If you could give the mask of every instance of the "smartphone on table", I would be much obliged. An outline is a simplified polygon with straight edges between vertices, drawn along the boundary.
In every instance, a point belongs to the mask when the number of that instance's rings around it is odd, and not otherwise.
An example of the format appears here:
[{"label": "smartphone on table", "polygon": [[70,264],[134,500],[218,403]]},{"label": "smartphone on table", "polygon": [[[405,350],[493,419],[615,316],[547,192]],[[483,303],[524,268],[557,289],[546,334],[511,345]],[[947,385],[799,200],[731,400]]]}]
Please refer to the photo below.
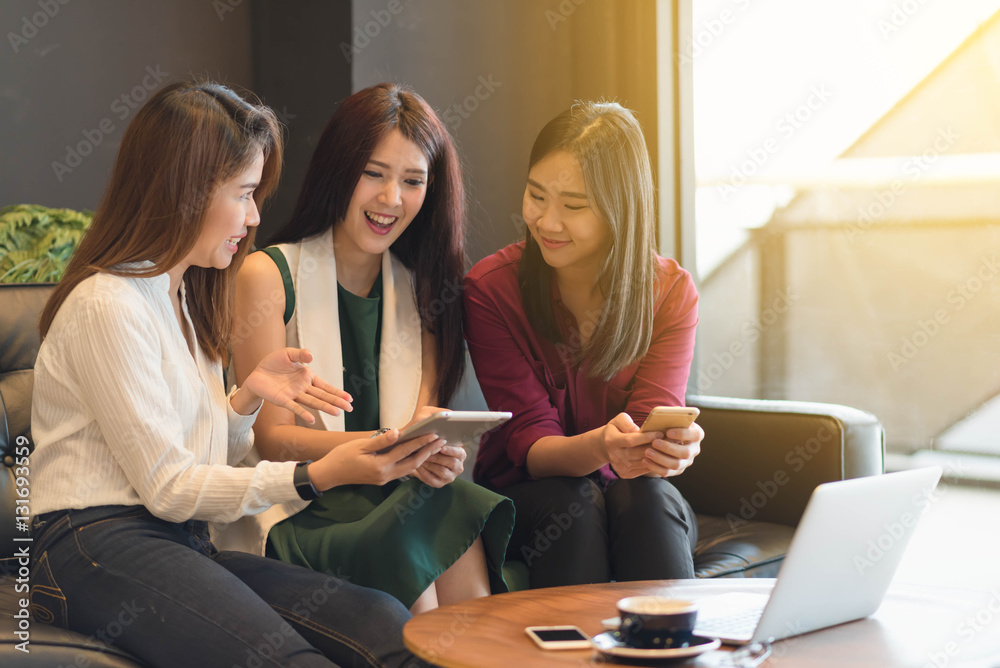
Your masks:
[{"label": "smartphone on table", "polygon": [[562,626],[530,626],[525,628],[525,632],[541,649],[552,650],[587,649],[592,647],[589,637],[580,629],[576,626],[564,625]]}]

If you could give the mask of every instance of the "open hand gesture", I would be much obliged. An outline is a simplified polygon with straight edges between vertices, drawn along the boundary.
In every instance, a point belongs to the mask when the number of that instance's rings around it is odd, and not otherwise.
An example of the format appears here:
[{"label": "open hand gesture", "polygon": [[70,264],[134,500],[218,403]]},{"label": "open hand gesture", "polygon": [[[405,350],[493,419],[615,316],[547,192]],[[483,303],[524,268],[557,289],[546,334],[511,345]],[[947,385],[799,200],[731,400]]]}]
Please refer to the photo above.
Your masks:
[{"label": "open hand gesture", "polygon": [[315,424],[315,418],[307,409],[319,410],[337,416],[341,409],[352,411],[350,394],[333,386],[315,374],[307,365],[314,358],[309,350],[293,348],[282,348],[274,351],[264,357],[244,382],[243,388],[259,398],[291,411],[310,424]]}]

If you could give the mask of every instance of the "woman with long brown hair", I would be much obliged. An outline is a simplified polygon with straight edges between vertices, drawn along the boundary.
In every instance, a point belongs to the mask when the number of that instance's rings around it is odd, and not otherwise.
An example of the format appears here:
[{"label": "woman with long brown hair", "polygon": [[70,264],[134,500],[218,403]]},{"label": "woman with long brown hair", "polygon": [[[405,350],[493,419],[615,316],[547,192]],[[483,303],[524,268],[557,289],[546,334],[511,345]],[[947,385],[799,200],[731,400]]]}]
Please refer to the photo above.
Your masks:
[{"label": "woman with long brown hair", "polygon": [[35,368],[32,426],[36,446],[32,459],[32,608],[35,618],[92,636],[116,626],[115,643],[150,665],[230,666],[245,663],[314,666],[371,662],[400,665],[412,659],[401,643],[401,628],[408,611],[389,596],[305,569],[243,553],[218,551],[212,542],[209,523],[225,523],[341,484],[340,471],[354,465],[373,475],[397,475],[421,463],[441,444],[418,438],[379,456],[371,453],[396,442],[398,431],[350,443],[314,463],[262,462],[252,467],[236,467],[252,447],[251,426],[263,402],[281,406],[310,422],[314,411],[334,414],[351,407],[348,398],[305,365],[313,359],[309,351],[285,347],[264,358],[227,397],[221,367],[231,339],[235,275],[260,220],[256,204],[274,191],[281,169],[282,136],[274,113],[217,84],[175,83],[159,91],[138,112],[125,132],[101,206],[41,318],[42,341]]},{"label": "woman with long brown hair", "polygon": [[[318,459],[356,438],[372,436],[382,429],[409,425],[449,404],[456,391],[465,365],[460,289],[464,266],[465,198],[459,159],[451,138],[432,108],[412,90],[395,84],[381,84],[356,92],[338,107],[320,138],[292,216],[264,252],[251,254],[237,281],[237,337],[233,349],[236,381],[242,381],[263,358],[286,346],[306,346],[315,352],[314,369],[352,394],[354,410],[342,416],[318,415],[313,424],[278,406],[264,406],[255,424],[256,449],[271,460]],[[467,455],[461,443],[449,443],[409,472],[410,480],[365,477],[354,471],[343,472],[350,482],[307,504],[285,505],[259,517],[256,546],[285,561],[350,576],[351,581],[390,592],[414,612],[507,589],[501,571],[514,513],[509,500],[458,477]]]},{"label": "woman with long brown hair", "polygon": [[518,515],[508,554],[529,564],[531,587],[597,582],[694,577],[692,554],[697,528],[691,508],[667,478],[682,473],[700,452],[701,427],[642,433],[639,426],[656,405],[682,406],[694,348],[698,298],[691,276],[673,260],[655,254],[655,212],[652,174],[641,128],[629,111],[614,103],[579,102],[546,124],[532,146],[522,208],[527,230],[524,239],[480,261],[465,278],[466,338],[480,384],[490,409],[512,411],[513,419],[483,438],[475,469],[475,480],[513,499]]}]

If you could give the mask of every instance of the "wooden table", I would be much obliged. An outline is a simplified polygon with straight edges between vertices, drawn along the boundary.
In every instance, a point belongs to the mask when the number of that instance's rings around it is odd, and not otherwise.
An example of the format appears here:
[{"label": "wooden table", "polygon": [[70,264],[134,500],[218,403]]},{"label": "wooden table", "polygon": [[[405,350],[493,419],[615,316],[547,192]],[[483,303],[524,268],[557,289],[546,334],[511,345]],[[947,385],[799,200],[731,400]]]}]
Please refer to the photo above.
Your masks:
[{"label": "wooden table", "polygon": [[[625,596],[649,594],[691,599],[733,591],[768,593],[775,580],[761,579],[743,580],[721,579],[630,582],[553,588],[498,595],[444,607],[414,617],[403,627],[406,647],[425,660],[444,667],[511,668],[569,665],[581,666],[607,664],[604,658],[592,650],[542,651],[522,631],[528,625],[575,624],[592,636],[602,631],[600,619],[616,616],[615,602]],[[878,612],[870,618],[775,642],[772,655],[764,666],[858,668],[1000,668],[1000,587],[981,592],[921,586],[892,586]],[[693,659],[686,665],[717,666],[730,647]]]}]

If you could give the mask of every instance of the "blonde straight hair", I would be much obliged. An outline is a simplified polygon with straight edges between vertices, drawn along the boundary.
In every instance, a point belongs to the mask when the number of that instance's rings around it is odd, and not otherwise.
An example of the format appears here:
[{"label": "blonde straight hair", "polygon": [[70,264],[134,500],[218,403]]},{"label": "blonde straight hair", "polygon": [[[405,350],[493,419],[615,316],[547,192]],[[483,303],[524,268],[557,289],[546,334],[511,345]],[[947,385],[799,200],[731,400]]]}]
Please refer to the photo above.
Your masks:
[{"label": "blonde straight hair", "polygon": [[[642,358],[648,350],[651,340],[659,270],[655,250],[655,198],[651,166],[641,127],[630,111],[616,103],[580,101],[548,123],[536,138],[530,155],[529,168],[554,151],[565,151],[576,157],[581,166],[590,200],[598,216],[609,226],[611,243],[599,277],[599,284],[604,298],[602,311],[589,342],[579,352],[578,362],[589,362],[588,376],[608,379]],[[563,343],[553,312],[551,300],[552,270],[545,262],[529,230],[519,270],[519,282],[526,313],[541,334],[553,342]]]}]

